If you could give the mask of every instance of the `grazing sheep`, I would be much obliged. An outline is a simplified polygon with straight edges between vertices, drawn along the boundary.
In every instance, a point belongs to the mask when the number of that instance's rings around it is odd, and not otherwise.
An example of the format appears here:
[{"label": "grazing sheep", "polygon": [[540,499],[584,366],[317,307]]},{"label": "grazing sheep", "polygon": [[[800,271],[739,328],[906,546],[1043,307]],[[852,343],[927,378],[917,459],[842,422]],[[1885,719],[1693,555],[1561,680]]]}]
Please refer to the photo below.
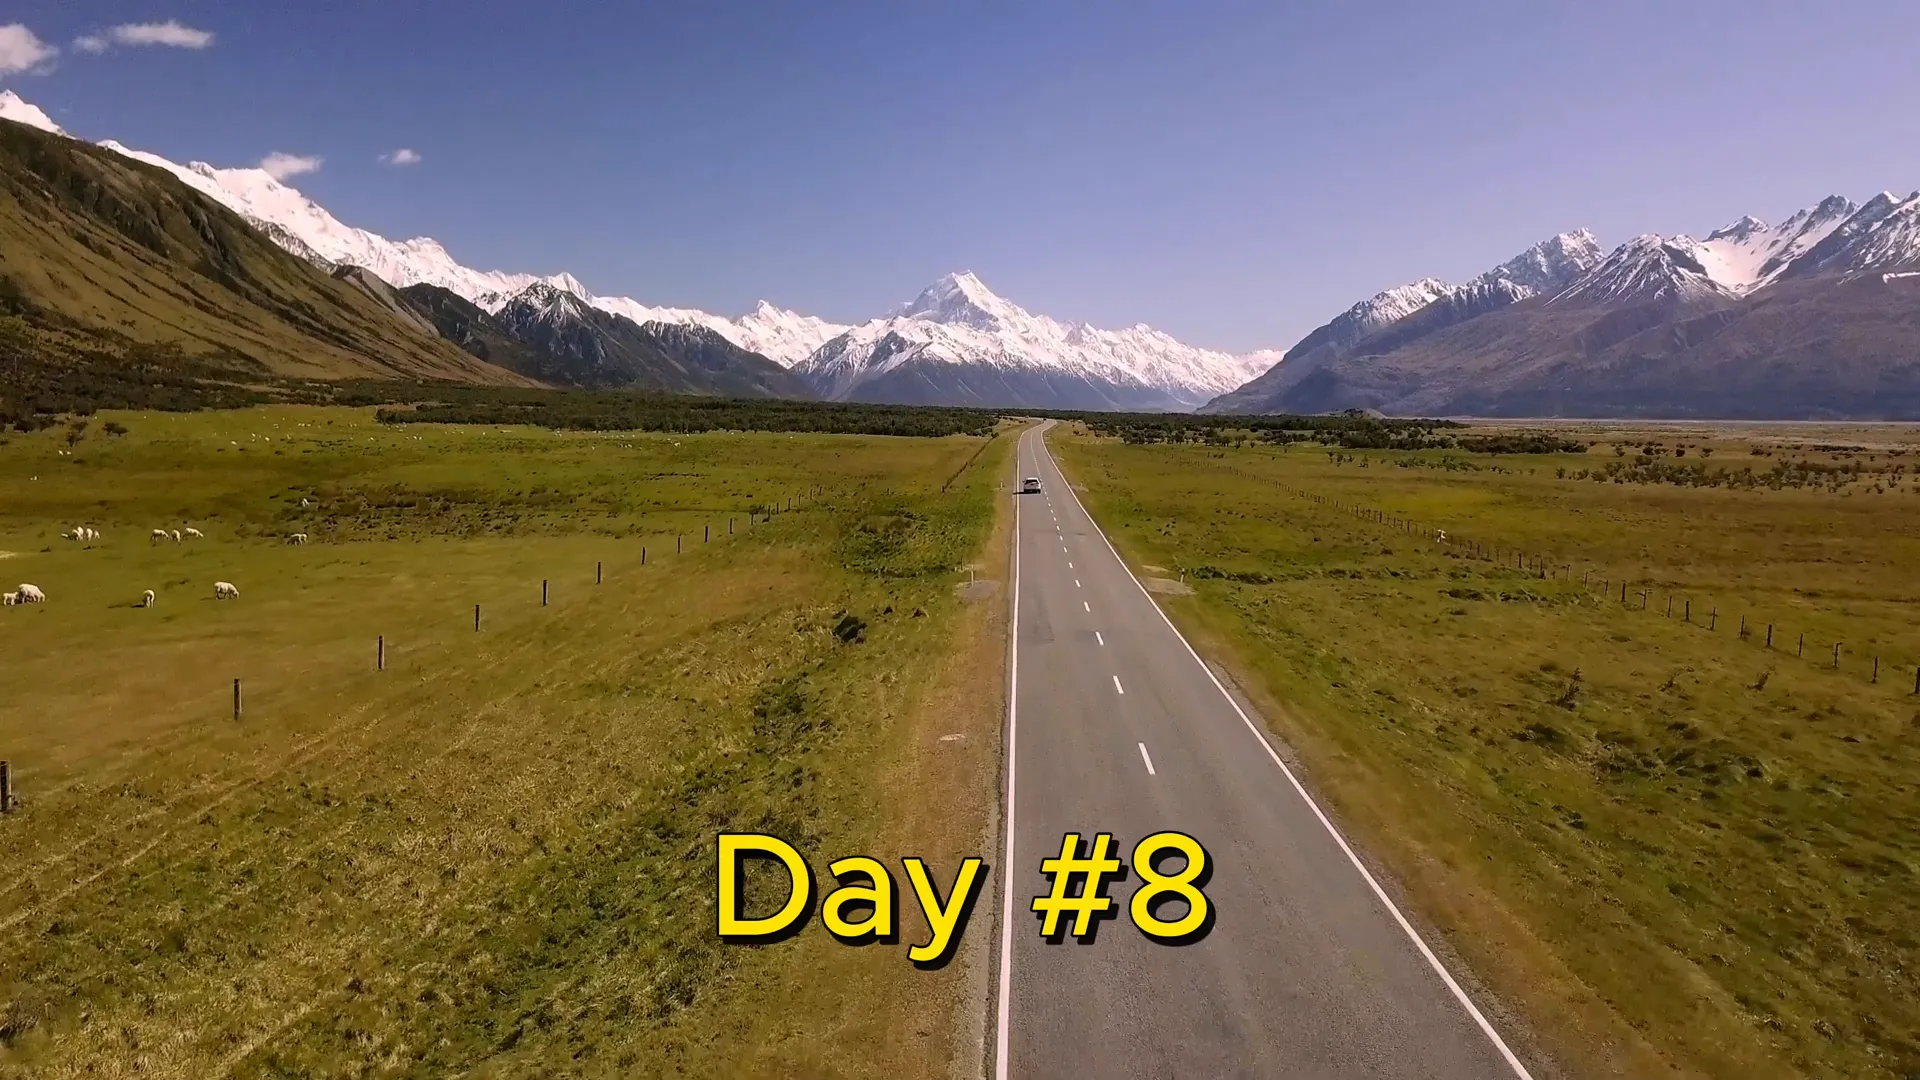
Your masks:
[{"label": "grazing sheep", "polygon": [[303,497],[300,504],[303,509],[309,506],[309,500],[305,497]]},{"label": "grazing sheep", "polygon": [[153,529],[150,535],[150,542],[158,542],[166,540],[170,538],[168,532],[163,529]]},{"label": "grazing sheep", "polygon": [[83,538],[86,542],[91,542],[99,540],[101,535],[99,531],[87,526],[84,530],[85,534]]},{"label": "grazing sheep", "polygon": [[17,602],[17,595],[11,591],[4,594],[0,594],[0,606],[14,606]]},{"label": "grazing sheep", "polygon": [[12,595],[14,604],[28,604],[43,603],[47,600],[44,592],[37,586],[27,583],[21,583]]},{"label": "grazing sheep", "polygon": [[180,531],[176,529],[171,531],[170,536],[173,542],[178,543],[182,541],[182,535]]},{"label": "grazing sheep", "polygon": [[306,544],[308,541],[308,534],[301,532],[296,532],[288,536],[287,541],[290,544]]},{"label": "grazing sheep", "polygon": [[215,599],[222,599],[237,598],[239,594],[236,586],[228,582],[220,581],[215,583]]},{"label": "grazing sheep", "polygon": [[149,589],[144,591],[140,607],[145,608],[153,606],[156,598],[153,590]]},{"label": "grazing sheep", "polygon": [[187,538],[199,538],[204,539],[204,533],[196,528],[188,527],[183,531]]},{"label": "grazing sheep", "polygon": [[1436,540],[1440,543],[1446,543],[1446,534],[1444,530],[1436,530]]}]

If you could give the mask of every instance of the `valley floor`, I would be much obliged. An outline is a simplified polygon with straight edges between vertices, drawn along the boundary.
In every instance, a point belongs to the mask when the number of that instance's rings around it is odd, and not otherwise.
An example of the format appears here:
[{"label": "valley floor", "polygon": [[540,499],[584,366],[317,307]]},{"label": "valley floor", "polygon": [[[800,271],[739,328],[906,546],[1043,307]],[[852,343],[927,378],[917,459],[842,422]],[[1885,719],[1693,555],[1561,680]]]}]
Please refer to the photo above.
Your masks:
[{"label": "valley floor", "polygon": [[[1806,432],[1592,430],[1589,452],[1535,456],[1285,447],[1227,438],[1219,445],[1132,445],[1073,427],[1051,435],[1063,468],[1116,545],[1201,648],[1224,661],[1356,835],[1487,986],[1518,1009],[1550,1055],[1578,1076],[1901,1077],[1919,1070],[1920,785],[1920,673],[1912,568],[1920,558],[1920,492],[1909,469],[1912,429],[1844,432],[1848,445],[1809,445]],[[1757,487],[1702,486],[1687,479],[1694,465],[1775,476]]]},{"label": "valley floor", "polygon": [[[189,415],[115,414],[127,435],[12,435],[0,449],[0,572],[44,588],[47,604],[6,608],[0,623],[0,757],[10,761],[19,804],[0,832],[0,1076],[593,1075],[929,1076],[979,1057],[979,968],[969,955],[937,974],[914,970],[904,952],[923,935],[908,918],[897,947],[845,949],[814,925],[778,949],[722,945],[714,935],[714,834],[763,830],[791,839],[817,866],[844,855],[924,856],[944,882],[989,835],[998,744],[998,680],[1003,605],[965,601],[966,563],[989,556],[1011,440],[749,435],[645,436],[373,424],[370,411],[289,407]],[[150,529],[191,524],[206,538],[153,543]],[[57,538],[78,523],[104,534],[91,546]],[[236,583],[238,599],[215,601],[213,581]]]}]

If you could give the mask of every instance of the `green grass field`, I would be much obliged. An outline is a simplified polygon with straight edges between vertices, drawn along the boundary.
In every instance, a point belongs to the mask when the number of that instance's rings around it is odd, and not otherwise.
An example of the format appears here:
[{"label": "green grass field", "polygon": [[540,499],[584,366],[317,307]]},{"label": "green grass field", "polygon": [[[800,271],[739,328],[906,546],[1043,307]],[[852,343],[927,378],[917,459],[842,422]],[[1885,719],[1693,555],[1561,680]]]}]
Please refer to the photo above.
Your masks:
[{"label": "green grass field", "polygon": [[[1785,459],[1879,470],[1861,481],[1747,489],[1573,478],[1616,459],[1612,446],[1662,438],[1671,463],[1677,435],[1586,432],[1603,443],[1585,454],[1524,456],[1237,445],[1131,445],[1061,428],[1052,436],[1069,476],[1136,569],[1186,580],[1194,594],[1169,598],[1169,610],[1232,667],[1344,817],[1485,982],[1531,1017],[1541,1042],[1577,1075],[1906,1077],[1920,1072],[1920,699],[1912,695],[1920,645],[1913,566],[1920,565],[1920,497],[1903,466],[1920,435],[1884,428],[1857,450],[1776,431],[1688,432],[1694,463],[1709,446],[1714,468]],[[1542,558],[1550,575],[1471,557],[1467,540]],[[1338,501],[1421,521],[1411,532],[1334,507]]]},{"label": "green grass field", "polygon": [[[960,691],[997,661],[993,619],[954,591],[990,540],[1010,439],[622,434],[377,425],[367,410],[286,407],[189,415],[116,414],[127,435],[12,435],[0,449],[0,579],[41,585],[50,601],[0,616],[0,757],[11,760],[21,805],[0,827],[0,1075],[308,1076],[313,1075],[932,1075],[965,1053],[965,964],[922,974],[896,948],[844,949],[817,927],[779,947],[723,946],[714,936],[713,834],[723,829],[767,830],[791,839],[819,866],[844,854],[925,855],[943,875],[981,848],[990,813],[997,710]],[[188,525],[207,539],[151,544],[149,530]],[[105,534],[91,547],[57,538],[81,523]],[[833,633],[845,612],[866,622],[860,642]],[[232,718],[233,679],[244,679],[244,716]],[[215,580],[237,584],[239,599],[215,601]]]}]

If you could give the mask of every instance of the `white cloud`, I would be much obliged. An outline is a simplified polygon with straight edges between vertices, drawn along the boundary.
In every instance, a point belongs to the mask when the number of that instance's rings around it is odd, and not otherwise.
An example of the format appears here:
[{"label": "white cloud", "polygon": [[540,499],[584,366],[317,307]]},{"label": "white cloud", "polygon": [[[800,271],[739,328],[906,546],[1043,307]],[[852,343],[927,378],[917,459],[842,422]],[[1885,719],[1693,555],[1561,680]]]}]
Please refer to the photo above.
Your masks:
[{"label": "white cloud", "polygon": [[41,41],[23,23],[0,25],[0,74],[10,74],[30,72],[40,68],[59,54],[58,49]]},{"label": "white cloud", "polygon": [[379,160],[384,163],[396,166],[406,166],[421,163],[422,157],[418,152],[409,148],[399,148],[389,153],[381,155]]},{"label": "white cloud", "polygon": [[322,165],[322,157],[273,152],[260,162],[259,167],[277,180],[283,181],[291,177],[317,171]]},{"label": "white cloud", "polygon": [[185,26],[176,20],[153,23],[131,23],[118,25],[103,33],[85,35],[74,40],[74,47],[89,53],[101,53],[116,45],[133,47],[148,46],[164,46],[199,50],[211,46],[214,41],[214,33]]}]

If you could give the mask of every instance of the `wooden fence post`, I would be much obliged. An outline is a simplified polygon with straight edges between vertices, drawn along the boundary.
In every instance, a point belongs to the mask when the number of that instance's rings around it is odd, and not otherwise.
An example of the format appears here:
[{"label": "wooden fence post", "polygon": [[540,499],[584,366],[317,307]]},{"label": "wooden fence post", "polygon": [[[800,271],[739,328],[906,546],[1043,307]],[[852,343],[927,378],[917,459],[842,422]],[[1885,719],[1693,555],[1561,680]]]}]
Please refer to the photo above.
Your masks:
[{"label": "wooden fence post", "polygon": [[1915,682],[1915,687],[1913,693],[1916,695],[1920,695],[1920,665],[1916,665]]},{"label": "wooden fence post", "polygon": [[703,525],[703,543],[709,542],[711,529],[710,525]]},{"label": "wooden fence post", "polygon": [[1799,636],[1796,655],[1804,657],[1804,631]]},{"label": "wooden fence post", "polygon": [[1709,629],[1714,630],[1717,626],[1717,608],[1710,613],[1710,618]]},{"label": "wooden fence post", "polygon": [[1746,623],[1746,616],[1742,613],[1738,636],[1743,641],[1748,635]]},{"label": "wooden fence post", "polygon": [[680,553],[682,550],[682,541],[683,537],[682,534],[676,534],[676,553]]},{"label": "wooden fence post", "polygon": [[11,812],[13,803],[11,770],[9,761],[0,760],[0,813]]},{"label": "wooden fence post", "polygon": [[377,665],[376,669],[379,671],[384,671],[384,635],[377,636]]},{"label": "wooden fence post", "polygon": [[1833,649],[1833,668],[1837,670],[1839,667],[1839,659],[1841,648],[1841,643],[1835,642]]},{"label": "wooden fence post", "polygon": [[236,720],[240,719],[242,715],[242,681],[236,677],[233,681],[233,715]]},{"label": "wooden fence post", "polygon": [[542,585],[542,606],[548,606],[548,580],[543,578]]},{"label": "wooden fence post", "polygon": [[1880,665],[1879,657],[1876,655],[1873,659],[1873,663],[1872,676],[1870,681],[1877,684]]},{"label": "wooden fence post", "polygon": [[1689,597],[1684,603],[1684,621],[1690,623],[1690,617],[1691,603]]},{"label": "wooden fence post", "polygon": [[1666,607],[1666,617],[1671,617],[1672,597],[1670,593]]},{"label": "wooden fence post", "polygon": [[477,603],[474,607],[474,628],[475,632],[479,632],[481,628],[481,605]]},{"label": "wooden fence post", "polygon": [[1770,650],[1772,643],[1774,627],[1770,622],[1767,626],[1766,639],[1766,647]]},{"label": "wooden fence post", "polygon": [[644,544],[641,551],[642,556],[641,563],[642,566],[646,565],[647,557],[647,550]]},{"label": "wooden fence post", "polygon": [[600,561],[596,561],[596,584],[603,584],[603,563]]},{"label": "wooden fence post", "polygon": [[732,535],[734,531],[734,520],[731,515],[728,519],[728,534]]},{"label": "wooden fence post", "polygon": [[1627,600],[1627,593],[1628,589],[1627,584],[1623,580],[1622,588],[1620,592],[1620,601],[1624,604]]}]

